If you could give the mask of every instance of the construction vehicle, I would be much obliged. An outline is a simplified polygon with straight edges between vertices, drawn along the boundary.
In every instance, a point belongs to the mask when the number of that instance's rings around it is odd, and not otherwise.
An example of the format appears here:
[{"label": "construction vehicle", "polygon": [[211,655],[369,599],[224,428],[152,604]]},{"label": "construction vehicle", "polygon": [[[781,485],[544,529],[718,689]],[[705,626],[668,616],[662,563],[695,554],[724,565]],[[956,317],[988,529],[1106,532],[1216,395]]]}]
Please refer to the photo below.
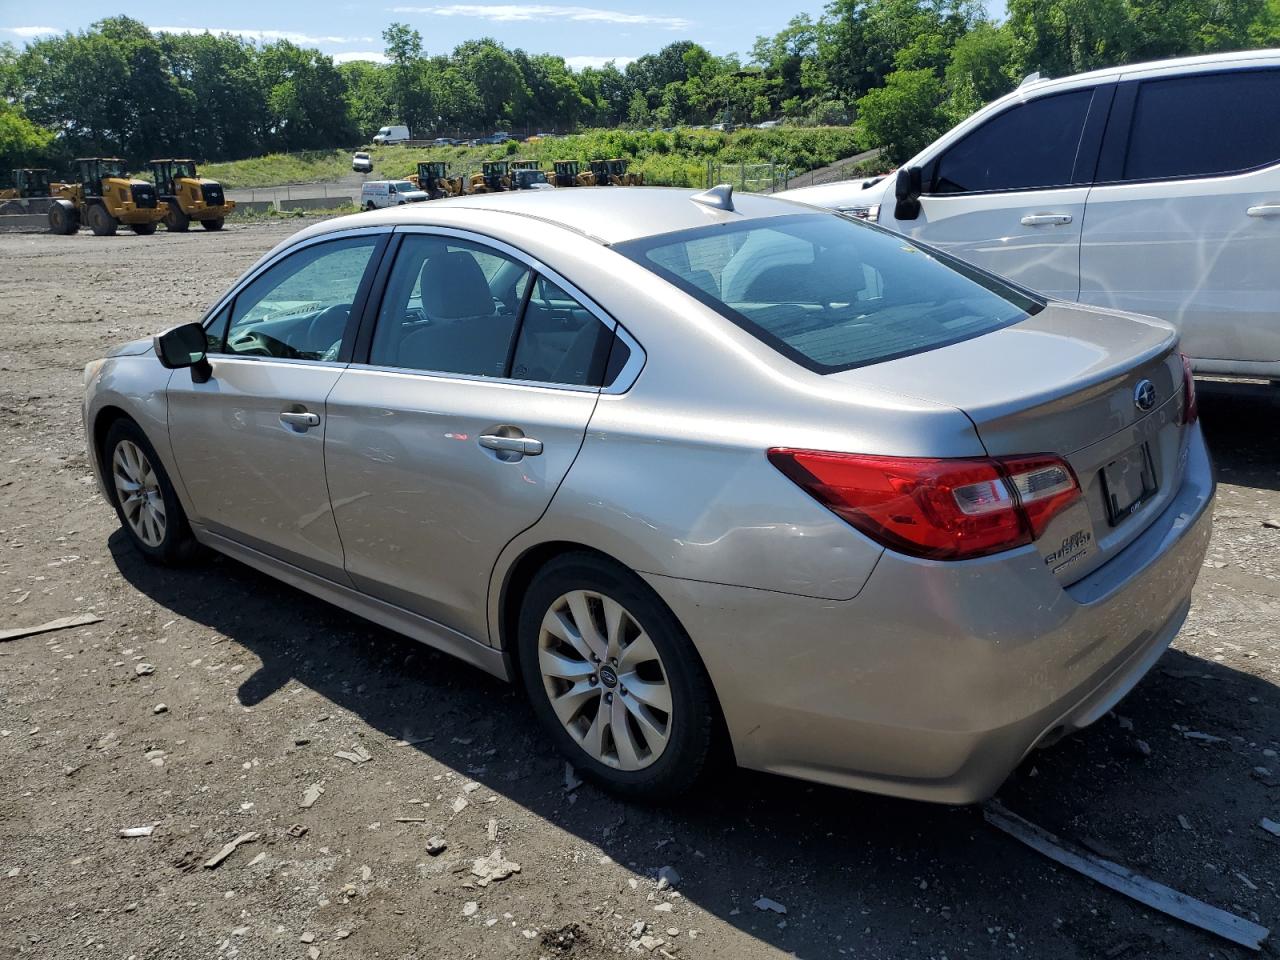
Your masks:
[{"label": "construction vehicle", "polygon": [[88,226],[96,236],[114,235],[122,222],[138,235],[151,235],[167,214],[168,205],[159,200],[155,185],[146,181],[128,178],[122,158],[79,158],[73,161],[75,179],[69,182],[54,182],[49,186],[53,199],[48,214],[50,228],[53,233],[66,235],[76,232],[82,224]]},{"label": "construction vehicle", "polygon": [[511,173],[511,190],[549,189],[553,186],[544,172],[536,166],[513,169]]},{"label": "construction vehicle", "polygon": [[159,159],[148,162],[161,201],[169,205],[164,221],[166,229],[172,232],[186,232],[192,220],[198,221],[204,229],[214,231],[222,229],[227,215],[235,208],[235,202],[226,199],[223,187],[216,181],[199,177],[195,162],[189,159]]},{"label": "construction vehicle", "polygon": [[28,205],[18,201],[40,198],[48,198],[50,191],[50,178],[48,169],[38,168],[19,168],[10,171],[9,185],[0,189],[0,214],[27,212]]},{"label": "construction vehicle", "polygon": [[627,173],[627,161],[619,158],[604,160],[594,160],[589,162],[595,185],[630,186],[643,185],[643,175]]},{"label": "construction vehicle", "polygon": [[427,194],[429,199],[440,199],[463,194],[465,182],[463,177],[448,177],[448,164],[440,161],[433,162],[418,162],[417,173],[406,178]]},{"label": "construction vehicle", "polygon": [[472,175],[470,183],[470,193],[478,193],[499,192],[511,189],[511,180],[509,174],[510,165],[508,161],[483,161],[481,173]]},{"label": "construction vehicle", "polygon": [[554,182],[556,187],[585,186],[594,185],[594,177],[588,172],[581,172],[581,163],[576,160],[554,161]]}]

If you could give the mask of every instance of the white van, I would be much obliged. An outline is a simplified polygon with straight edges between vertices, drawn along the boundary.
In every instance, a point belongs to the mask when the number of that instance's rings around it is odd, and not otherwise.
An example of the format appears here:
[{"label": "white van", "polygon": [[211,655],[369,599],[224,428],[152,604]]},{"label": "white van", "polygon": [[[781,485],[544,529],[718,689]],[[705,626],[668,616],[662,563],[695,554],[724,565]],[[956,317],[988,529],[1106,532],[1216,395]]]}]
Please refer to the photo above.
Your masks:
[{"label": "white van", "polygon": [[867,186],[856,180],[785,191],[778,195],[863,216],[1056,298],[1156,316],[1174,323],[1198,373],[1280,380],[1280,50],[1272,49],[1123,66],[1055,80],[1029,78],[1017,90],[977,112],[915,156],[893,176]]},{"label": "white van", "polygon": [[383,126],[373,138],[373,142],[378,145],[382,145],[406,142],[411,139],[409,128],[404,125]]},{"label": "white van", "polygon": [[428,194],[415,186],[409,180],[378,180],[365,182],[362,186],[360,204],[362,209],[367,210],[427,200]]}]

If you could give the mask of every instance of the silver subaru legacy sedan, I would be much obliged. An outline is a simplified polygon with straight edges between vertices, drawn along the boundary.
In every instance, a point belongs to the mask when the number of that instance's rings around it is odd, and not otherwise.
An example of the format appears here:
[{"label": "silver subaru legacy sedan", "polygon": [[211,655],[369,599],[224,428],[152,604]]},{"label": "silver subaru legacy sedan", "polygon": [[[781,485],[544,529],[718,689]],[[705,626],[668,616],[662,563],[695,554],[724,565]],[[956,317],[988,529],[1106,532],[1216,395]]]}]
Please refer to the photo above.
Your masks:
[{"label": "silver subaru legacy sedan", "polygon": [[1149,318],[1049,301],[881,228],[785,200],[712,191],[633,188],[506,193],[375,211],[312,225],[265,255],[203,317],[87,365],[84,419],[92,462],[133,546],[156,563],[184,562],[208,547],[523,686],[546,733],[587,777],[626,794],[659,798],[680,794],[726,757],[745,767],[905,797],[964,804],[990,795],[1027,753],[1099,718],[1140,680],[1183,625],[1210,534],[1214,485],[1188,369],[1169,325]]}]

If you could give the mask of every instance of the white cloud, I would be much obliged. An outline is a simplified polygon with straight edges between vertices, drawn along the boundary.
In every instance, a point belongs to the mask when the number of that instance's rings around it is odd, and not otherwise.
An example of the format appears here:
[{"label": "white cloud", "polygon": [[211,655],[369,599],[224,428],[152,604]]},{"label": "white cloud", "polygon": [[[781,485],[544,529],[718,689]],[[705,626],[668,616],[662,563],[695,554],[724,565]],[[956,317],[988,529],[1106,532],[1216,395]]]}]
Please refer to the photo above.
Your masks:
[{"label": "white cloud", "polygon": [[19,26],[15,27],[6,27],[0,28],[0,32],[12,34],[22,38],[33,38],[42,36],[62,33],[63,31],[58,28],[45,26]]},{"label": "white cloud", "polygon": [[438,6],[402,6],[390,8],[390,12],[402,14],[426,14],[449,17],[468,17],[500,22],[515,22],[562,19],[574,21],[657,26],[674,30],[685,29],[692,25],[692,21],[684,18],[643,14],[634,14],[599,8],[537,4],[469,4],[461,3]]},{"label": "white cloud", "polygon": [[153,33],[185,34],[194,35],[209,33],[217,35],[229,34],[251,40],[267,42],[283,40],[298,44],[314,45],[321,44],[342,44],[360,42],[364,43],[373,42],[373,37],[319,36],[290,31],[254,29],[241,29],[181,26],[156,26],[150,28]]},{"label": "white cloud", "polygon": [[580,71],[586,68],[601,68],[612,61],[618,69],[622,69],[638,58],[627,56],[604,56],[582,55],[580,56],[570,56],[564,58],[566,64],[572,71]]},{"label": "white cloud", "polygon": [[389,63],[388,59],[384,53],[377,51],[351,51],[331,54],[333,61],[339,64],[355,61],[367,61],[380,64]]}]

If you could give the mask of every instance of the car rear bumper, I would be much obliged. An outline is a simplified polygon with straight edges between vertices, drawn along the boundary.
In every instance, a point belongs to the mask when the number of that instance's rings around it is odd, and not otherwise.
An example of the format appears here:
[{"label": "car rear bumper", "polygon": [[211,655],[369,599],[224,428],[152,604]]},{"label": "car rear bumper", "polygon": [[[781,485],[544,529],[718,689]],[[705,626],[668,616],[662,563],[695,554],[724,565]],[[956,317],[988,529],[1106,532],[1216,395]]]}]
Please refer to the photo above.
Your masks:
[{"label": "car rear bumper", "polygon": [[1095,721],[1129,691],[1158,659],[1183,624],[1211,533],[1214,480],[1199,427],[1190,432],[1183,485],[1161,515],[1128,547],[1077,583],[1064,588],[1048,575],[1036,546],[973,561],[937,564],[886,552],[860,594],[851,601],[828,601],[658,576],[647,578],[683,622],[711,674],[740,765],[821,782],[924,800],[966,804],[990,796],[1031,748]]}]

